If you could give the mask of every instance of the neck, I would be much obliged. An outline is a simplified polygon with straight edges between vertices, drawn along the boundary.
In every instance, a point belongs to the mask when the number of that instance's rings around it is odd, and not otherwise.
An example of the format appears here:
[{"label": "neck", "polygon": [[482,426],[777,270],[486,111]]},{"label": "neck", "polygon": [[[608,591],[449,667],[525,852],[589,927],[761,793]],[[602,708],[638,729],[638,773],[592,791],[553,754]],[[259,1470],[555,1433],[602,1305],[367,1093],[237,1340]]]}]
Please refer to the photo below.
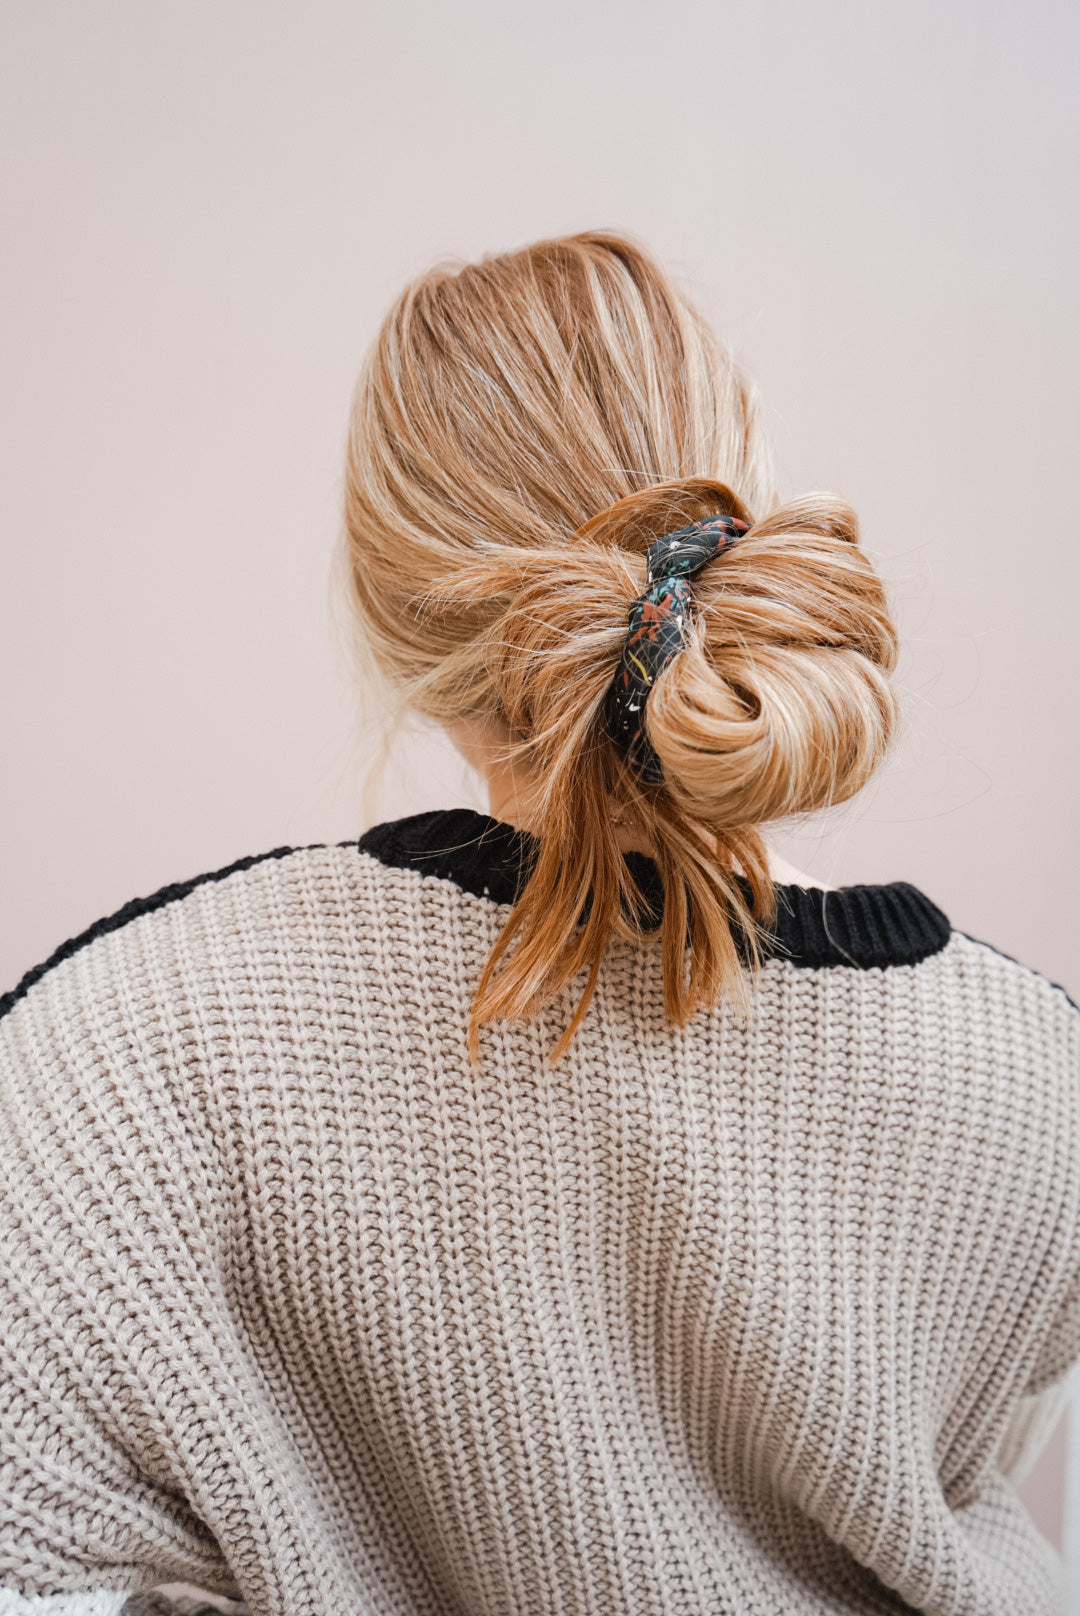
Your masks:
[{"label": "neck", "polygon": [[[521,780],[513,776],[513,771],[494,771],[487,776],[489,811],[494,818],[535,835],[537,831],[532,805],[532,793],[522,787]],[[623,853],[636,852],[652,857],[655,849],[638,827],[620,820],[617,810],[613,810],[611,821],[619,851]]]},{"label": "neck", "polygon": [[[494,733],[492,726],[458,725],[447,727],[450,737],[467,762],[486,779],[490,814],[495,819],[531,834],[537,834],[533,807],[535,792],[531,782],[506,758],[507,736]],[[830,890],[827,884],[798,869],[778,854],[766,842],[769,870],[773,883]],[[612,822],[619,851],[623,853],[634,852],[653,857],[656,851],[639,827],[621,822],[614,809]]]}]

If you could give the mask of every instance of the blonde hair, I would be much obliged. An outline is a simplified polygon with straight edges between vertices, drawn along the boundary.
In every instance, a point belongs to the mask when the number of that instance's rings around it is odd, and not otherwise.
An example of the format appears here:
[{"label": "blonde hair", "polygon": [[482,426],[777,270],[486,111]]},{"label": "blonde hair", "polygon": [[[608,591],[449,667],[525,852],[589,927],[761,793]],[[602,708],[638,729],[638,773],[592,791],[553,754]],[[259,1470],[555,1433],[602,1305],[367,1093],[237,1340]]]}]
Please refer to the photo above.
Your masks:
[{"label": "blonde hair", "polygon": [[[698,314],[642,248],[616,235],[589,233],[539,243],[483,262],[432,270],[407,287],[389,311],[357,383],[347,457],[345,542],[351,593],[370,652],[411,705],[436,720],[494,719],[510,733],[512,757],[536,783],[537,858],[531,876],[494,945],[476,993],[469,1036],[474,1060],[482,1023],[533,1014],[581,970],[589,972],[575,1012],[552,1057],[566,1049],[587,1008],[606,948],[615,936],[642,937],[651,917],[618,846],[616,818],[634,825],[652,848],[664,885],[662,962],[667,1013],[679,1023],[726,992],[746,1002],[740,943],[752,964],[775,903],[760,826],[847,799],[865,783],[883,755],[897,716],[889,680],[897,645],[881,581],[859,546],[855,512],[835,495],[815,494],[779,505],[753,387]],[[751,533],[694,579],[695,610],[685,646],[657,681],[646,708],[647,735],[663,766],[663,785],[643,785],[606,737],[604,706],[626,635],[628,607],[645,587],[645,551],[656,537],[721,510],[752,523]]]}]

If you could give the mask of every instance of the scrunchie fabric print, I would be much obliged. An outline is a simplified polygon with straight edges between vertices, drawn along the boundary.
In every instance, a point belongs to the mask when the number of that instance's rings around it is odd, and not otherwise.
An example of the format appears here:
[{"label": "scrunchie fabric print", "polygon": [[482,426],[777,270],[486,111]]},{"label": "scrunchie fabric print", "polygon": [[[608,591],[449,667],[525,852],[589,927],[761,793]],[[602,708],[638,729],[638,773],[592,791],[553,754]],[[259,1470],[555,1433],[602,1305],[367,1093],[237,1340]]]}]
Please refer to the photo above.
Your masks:
[{"label": "scrunchie fabric print", "polygon": [[750,529],[746,521],[720,514],[658,538],[647,551],[647,588],[630,606],[627,637],[607,701],[607,728],[609,737],[641,780],[650,784],[662,784],[663,768],[644,731],[644,714],[648,695],[655,681],[681,649],[692,600],[690,579]]}]

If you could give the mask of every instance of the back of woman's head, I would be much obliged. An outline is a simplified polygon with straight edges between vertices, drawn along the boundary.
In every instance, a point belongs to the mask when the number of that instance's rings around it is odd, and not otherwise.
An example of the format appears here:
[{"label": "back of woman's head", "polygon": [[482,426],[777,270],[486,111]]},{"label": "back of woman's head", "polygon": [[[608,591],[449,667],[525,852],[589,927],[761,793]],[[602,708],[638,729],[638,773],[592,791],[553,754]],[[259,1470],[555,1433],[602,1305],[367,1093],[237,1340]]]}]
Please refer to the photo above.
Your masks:
[{"label": "back of woman's head", "polygon": [[[649,911],[619,850],[618,825],[629,825],[652,850],[663,880],[663,967],[667,1010],[679,1022],[726,991],[744,995],[744,962],[774,903],[760,827],[846,799],[864,784],[882,756],[897,716],[888,677],[897,649],[881,582],[859,546],[854,511],[826,493],[778,505],[753,390],[701,318],[642,249],[614,235],[583,234],[422,277],[404,290],[386,318],[356,388],[347,465],[346,532],[351,590],[370,652],[410,704],[443,724],[486,719],[535,789],[531,826],[540,840],[532,875],[495,946],[477,991],[471,1038],[484,1021],[531,1014],[586,966],[590,975],[556,1055],[567,1045],[588,1003],[607,944],[649,925]],[[646,552],[654,539],[718,512],[742,518],[751,530],[694,578],[694,607],[683,648],[657,680],[645,708],[646,737],[662,767],[663,782],[649,785],[611,742],[605,702],[626,640],[628,609],[646,586]]]}]

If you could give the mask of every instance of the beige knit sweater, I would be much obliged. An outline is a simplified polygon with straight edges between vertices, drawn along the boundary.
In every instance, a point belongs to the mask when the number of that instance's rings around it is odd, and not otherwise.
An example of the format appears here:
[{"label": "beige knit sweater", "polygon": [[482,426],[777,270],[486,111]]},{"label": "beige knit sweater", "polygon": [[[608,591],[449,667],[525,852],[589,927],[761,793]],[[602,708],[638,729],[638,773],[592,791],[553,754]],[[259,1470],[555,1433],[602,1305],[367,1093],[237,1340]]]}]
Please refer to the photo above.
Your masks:
[{"label": "beige knit sweater", "polygon": [[773,953],[757,981],[749,1022],[717,1009],[678,1031],[665,1022],[657,947],[613,947],[581,1035],[556,1068],[545,1064],[574,996],[533,1024],[487,1030],[478,1072],[467,1063],[464,1032],[474,983],[530,853],[526,840],[478,815],[450,812],[397,823],[350,845],[282,851],[136,903],[63,950],[8,997],[0,1030],[0,1595],[10,1609],[114,1612],[129,1592],[178,1581],[234,1594],[257,1616],[768,1616],[919,1611],[939,1616],[1047,1616],[1059,1608],[1056,1562],[997,1467],[1011,1419],[1080,1355],[1080,1015],[1059,988],[949,927],[928,899],[905,885],[811,892],[785,887]]}]

